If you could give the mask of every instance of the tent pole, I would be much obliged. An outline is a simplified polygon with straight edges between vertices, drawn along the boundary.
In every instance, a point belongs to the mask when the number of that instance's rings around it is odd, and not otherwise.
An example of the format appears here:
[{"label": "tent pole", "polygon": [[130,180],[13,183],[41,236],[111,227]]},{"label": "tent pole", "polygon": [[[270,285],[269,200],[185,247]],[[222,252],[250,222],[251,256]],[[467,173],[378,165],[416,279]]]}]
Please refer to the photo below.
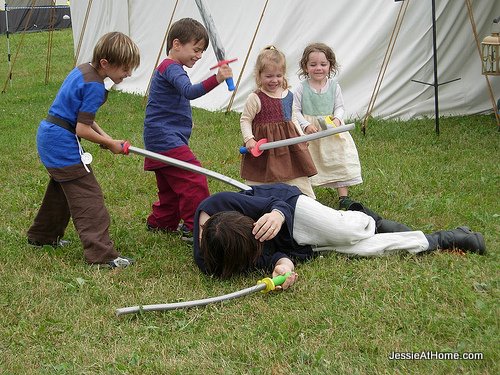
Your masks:
[{"label": "tent pole", "polygon": [[165,44],[172,22],[178,3],[178,0],[176,0],[167,28],[160,48],[158,53],[157,58],[153,67],[148,84],[148,85],[143,98],[143,105],[145,105],[149,92],[150,87],[154,72],[157,66]]},{"label": "tent pole", "polygon": [[434,93],[435,115],[435,131],[438,136],[440,134],[439,121],[439,101],[438,90],[439,86],[459,80],[461,79],[459,78],[440,83],[438,81],[438,72],[437,49],[437,40],[436,33],[437,35],[436,20],[435,10],[436,12],[435,0],[431,0],[432,26],[433,55],[433,70],[434,82],[432,83],[425,82],[413,79],[411,81],[435,87],[434,88]]},{"label": "tent pole", "polygon": [[[10,87],[12,87],[12,78],[11,61],[10,40],[10,35],[8,19],[8,6],[6,1],[4,4],[5,9],[5,13],[6,33],[7,44],[8,62],[8,72],[9,70],[8,80],[10,84]],[[5,89],[1,93],[5,93]]]},{"label": "tent pole", "polygon": [[[476,24],[474,19],[472,5],[470,0],[465,0],[468,10],[468,14],[475,40],[478,53],[482,65],[482,58],[480,45],[476,27]],[[500,123],[499,108],[498,108],[494,98],[494,94],[490,82],[488,75],[484,75],[489,91],[490,100],[491,100],[497,124],[497,126],[500,132]]]},{"label": "tent pole", "polygon": [[435,0],[431,0],[432,7],[432,26],[433,48],[433,55],[434,85],[433,83],[434,89],[435,115],[435,130],[438,135],[440,133],[439,124],[439,101],[438,90],[439,86],[438,81],[438,74],[437,55],[436,36],[437,32],[436,27],[436,19]]},{"label": "tent pole", "polygon": [[50,75],[51,57],[53,41],[53,35],[55,20],[55,9],[56,3],[55,5],[55,0],[52,0],[52,7],[50,11],[50,18],[48,35],[47,52],[46,63],[45,80],[45,84],[48,84]]},{"label": "tent pole", "polygon": [[85,17],[81,32],[80,32],[78,44],[74,59],[74,65],[76,66],[79,56],[81,48],[82,42],[86,28],[87,23],[89,16],[90,10],[92,6],[92,1],[94,0],[89,0],[88,3]]},{"label": "tent pole", "polygon": [[242,68],[240,71],[236,85],[235,84],[235,89],[232,94],[228,105],[226,109],[226,114],[230,111],[241,80],[244,71],[251,51],[258,31],[264,15],[269,0],[266,0],[266,1],[262,10],[260,18],[255,31],[251,42],[246,55]]},{"label": "tent pole", "polygon": [[25,22],[24,28],[21,34],[21,39],[18,46],[17,47],[15,55],[11,65],[9,69],[8,76],[2,90],[2,94],[6,92],[7,83],[8,85],[9,81],[12,86],[12,74],[15,62],[16,62],[18,54],[23,43],[29,23],[30,22],[33,11],[34,5],[35,7],[36,0],[32,0],[29,12]]},{"label": "tent pole", "polygon": [[398,14],[390,39],[388,47],[384,56],[383,62],[377,78],[373,92],[368,105],[366,113],[363,120],[362,129],[363,135],[367,134],[366,133],[366,129],[367,123],[375,104],[376,99],[380,90],[381,84],[386,71],[398,36],[409,4],[410,0],[406,0],[402,5],[399,10]]}]

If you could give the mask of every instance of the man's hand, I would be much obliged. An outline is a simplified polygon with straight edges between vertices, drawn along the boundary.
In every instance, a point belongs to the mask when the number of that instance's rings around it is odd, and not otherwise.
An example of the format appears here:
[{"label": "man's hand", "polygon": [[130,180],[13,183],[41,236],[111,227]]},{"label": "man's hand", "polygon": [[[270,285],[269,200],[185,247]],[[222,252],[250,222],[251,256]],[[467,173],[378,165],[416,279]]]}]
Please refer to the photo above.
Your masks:
[{"label": "man's hand", "polygon": [[271,211],[270,213],[266,213],[255,222],[252,232],[255,236],[255,238],[261,242],[274,238],[279,232],[284,221],[282,214],[276,211]]},{"label": "man's hand", "polygon": [[281,286],[277,286],[276,289],[282,289],[284,290],[288,288],[293,285],[298,278],[298,274],[294,270],[294,264],[290,259],[286,258],[281,258],[277,262],[272,275],[273,278],[280,275],[283,275],[289,272],[291,273],[284,282]]}]

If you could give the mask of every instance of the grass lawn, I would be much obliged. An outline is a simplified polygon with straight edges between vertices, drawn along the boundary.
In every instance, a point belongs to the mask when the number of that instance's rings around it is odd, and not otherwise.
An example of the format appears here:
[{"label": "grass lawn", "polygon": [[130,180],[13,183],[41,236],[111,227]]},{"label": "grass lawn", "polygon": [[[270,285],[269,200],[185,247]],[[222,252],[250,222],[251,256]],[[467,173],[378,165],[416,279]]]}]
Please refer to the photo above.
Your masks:
[{"label": "grass lawn", "polygon": [[[299,281],[284,293],[258,294],[201,308],[115,317],[115,308],[134,305],[186,301],[225,294],[254,285],[264,274],[257,273],[223,282],[201,274],[194,265],[190,247],[174,235],[146,232],[144,223],[157,192],[153,173],[143,171],[142,157],[115,155],[87,142],[83,146],[94,155],[93,170],[103,189],[112,220],[111,235],[121,253],[136,258],[135,267],[113,271],[85,265],[80,242],[71,223],[65,237],[72,242],[65,248],[34,249],[26,244],[26,232],[39,208],[49,177],[37,157],[35,136],[38,123],[44,117],[64,77],[73,66],[71,31],[54,32],[50,80],[45,84],[47,33],[10,35],[13,58],[22,39],[23,44],[16,58],[11,86],[7,80],[7,55],[0,55],[0,76],[7,89],[0,97],[0,374],[441,374],[500,374],[499,327],[500,169],[499,134],[493,115],[441,118],[441,135],[434,134],[434,119],[403,121],[370,121],[365,137],[358,128],[352,132],[361,158],[364,183],[351,189],[351,196],[386,217],[427,232],[467,225],[485,235],[488,255],[437,253],[421,256],[403,254],[372,259],[361,259],[329,254],[297,267]],[[239,180],[239,115],[195,110],[191,146],[205,167]],[[143,98],[113,91],[97,116],[98,123],[113,137],[130,140],[131,144],[142,148]],[[390,360],[395,352],[427,353],[442,358],[443,353],[480,353],[481,359]],[[318,201],[334,205],[338,197],[321,188],[317,190]],[[231,186],[210,179],[210,191],[235,190]],[[1,35],[0,45],[5,46],[7,38]]]}]

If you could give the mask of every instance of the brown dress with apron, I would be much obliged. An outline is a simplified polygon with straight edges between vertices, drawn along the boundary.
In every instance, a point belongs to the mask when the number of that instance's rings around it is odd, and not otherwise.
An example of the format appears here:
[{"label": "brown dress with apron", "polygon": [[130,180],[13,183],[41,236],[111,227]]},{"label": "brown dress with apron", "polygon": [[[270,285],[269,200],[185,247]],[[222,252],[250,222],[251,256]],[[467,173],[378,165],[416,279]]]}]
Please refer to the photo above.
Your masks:
[{"label": "brown dress with apron", "polygon": [[[241,177],[248,180],[266,183],[273,182],[281,182],[301,177],[309,177],[317,173],[306,143],[302,143],[266,150],[260,156],[256,157],[249,153],[243,155],[241,165]],[[267,138],[268,142],[272,142],[301,136],[292,121],[292,111],[293,95],[290,91],[284,98],[273,98],[258,90],[256,93],[261,103],[261,111],[257,113],[252,122],[252,130],[255,140],[258,141],[263,138]]]}]

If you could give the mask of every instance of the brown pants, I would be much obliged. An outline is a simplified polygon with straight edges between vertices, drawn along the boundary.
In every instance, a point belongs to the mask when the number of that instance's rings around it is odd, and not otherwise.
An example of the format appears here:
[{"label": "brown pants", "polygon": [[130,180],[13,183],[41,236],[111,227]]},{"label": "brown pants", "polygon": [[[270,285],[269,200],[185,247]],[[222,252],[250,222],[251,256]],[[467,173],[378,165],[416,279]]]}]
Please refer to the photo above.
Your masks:
[{"label": "brown pants", "polygon": [[119,256],[109,236],[110,216],[105,206],[102,191],[92,172],[82,177],[70,181],[58,182],[51,178],[40,208],[34,222],[28,231],[29,240],[43,244],[50,244],[57,243],[58,239],[62,237],[71,217],[83,245],[85,258],[88,263],[105,263]]}]

